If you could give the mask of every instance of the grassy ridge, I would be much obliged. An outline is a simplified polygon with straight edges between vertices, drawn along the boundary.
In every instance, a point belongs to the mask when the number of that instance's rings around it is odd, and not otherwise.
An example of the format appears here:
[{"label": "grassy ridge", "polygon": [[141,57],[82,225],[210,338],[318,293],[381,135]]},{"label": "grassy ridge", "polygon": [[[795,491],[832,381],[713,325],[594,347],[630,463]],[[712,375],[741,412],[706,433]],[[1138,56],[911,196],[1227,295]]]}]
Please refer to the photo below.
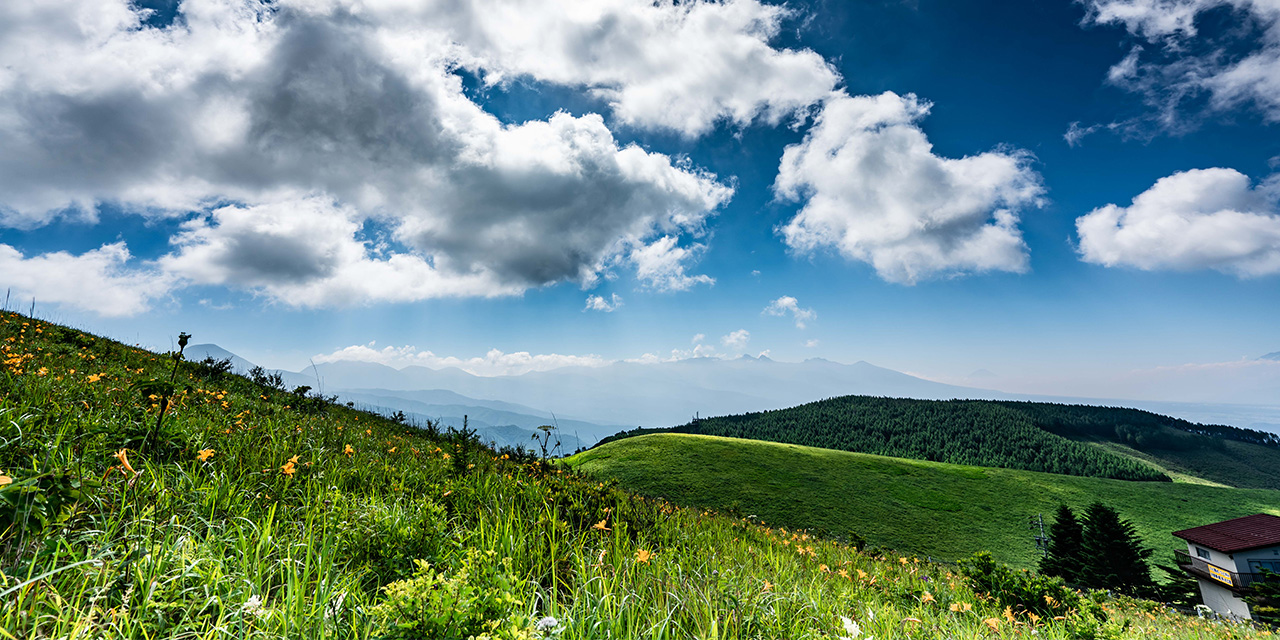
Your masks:
[{"label": "grassy ridge", "polygon": [[703,419],[670,430],[674,432],[761,440],[948,463],[1021,469],[1054,473],[1147,481],[1170,481],[1169,477],[1150,466],[1052,433],[1037,426],[1025,412],[993,402],[953,400],[940,401],[846,395],[783,409]]},{"label": "grassy ridge", "polygon": [[1061,620],[1003,606],[943,566],[892,555],[868,555],[844,545],[636,496],[606,481],[544,468],[538,461],[489,451],[456,434],[426,434],[380,418],[183,364],[177,372],[175,403],[158,438],[151,434],[160,399],[140,394],[136,383],[169,378],[171,359],[42,322],[0,312],[0,638],[461,638],[522,640],[624,638],[829,638],[845,634],[841,615],[857,622],[865,636],[976,638],[1035,636],[1042,638],[1261,638],[1253,628],[1186,618],[1149,603],[1120,599],[1054,604]]},{"label": "grassy ridge", "polygon": [[1194,423],[1141,410],[1099,406],[977,400],[923,400],[846,395],[783,409],[703,419],[672,428],[641,429],[620,433],[601,442],[659,432],[688,433],[768,441],[921,460],[1126,480],[1167,481],[1173,478],[1247,488],[1280,489],[1280,436],[1253,430]]},{"label": "grassy ridge", "polygon": [[619,482],[628,489],[688,504],[758,516],[768,524],[863,536],[873,544],[954,561],[981,550],[990,550],[996,558],[1014,566],[1031,567],[1037,555],[1026,520],[1040,512],[1050,518],[1059,502],[1080,509],[1095,500],[1103,501],[1134,522],[1145,541],[1159,551],[1158,559],[1167,560],[1167,550],[1184,548],[1169,532],[1216,521],[1260,512],[1280,514],[1280,492],[1173,483],[1142,483],[918,461],[766,442],[680,434],[655,434],[616,441],[575,456],[568,461],[575,469]]}]

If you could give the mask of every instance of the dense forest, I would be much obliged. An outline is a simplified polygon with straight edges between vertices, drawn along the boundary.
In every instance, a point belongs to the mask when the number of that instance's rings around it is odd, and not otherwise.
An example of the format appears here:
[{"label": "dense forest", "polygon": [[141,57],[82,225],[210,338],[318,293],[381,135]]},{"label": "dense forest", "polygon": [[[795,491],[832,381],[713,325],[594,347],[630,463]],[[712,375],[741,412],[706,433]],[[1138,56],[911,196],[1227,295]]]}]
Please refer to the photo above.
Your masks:
[{"label": "dense forest", "polygon": [[[675,432],[753,439],[941,462],[1131,480],[1167,481],[1171,478],[1149,466],[1052,433],[1036,425],[1028,413],[993,402],[975,401],[936,401],[857,396],[846,396],[779,410],[702,419],[669,430]],[[639,430],[625,435],[639,435]]]}]

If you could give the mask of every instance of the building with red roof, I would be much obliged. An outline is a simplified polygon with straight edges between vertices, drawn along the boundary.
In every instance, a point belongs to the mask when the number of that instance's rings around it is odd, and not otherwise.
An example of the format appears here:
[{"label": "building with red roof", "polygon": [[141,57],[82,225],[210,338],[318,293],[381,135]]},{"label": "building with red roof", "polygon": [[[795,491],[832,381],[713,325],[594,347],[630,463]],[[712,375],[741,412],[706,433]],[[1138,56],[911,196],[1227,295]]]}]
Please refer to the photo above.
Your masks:
[{"label": "building with red roof", "polygon": [[1248,605],[1241,597],[1255,583],[1270,578],[1269,573],[1280,574],[1280,517],[1269,514],[1257,514],[1174,532],[1173,535],[1186,541],[1189,550],[1185,553],[1177,552],[1177,564],[1185,571],[1197,578],[1205,605],[1222,615],[1246,619],[1251,619]]}]

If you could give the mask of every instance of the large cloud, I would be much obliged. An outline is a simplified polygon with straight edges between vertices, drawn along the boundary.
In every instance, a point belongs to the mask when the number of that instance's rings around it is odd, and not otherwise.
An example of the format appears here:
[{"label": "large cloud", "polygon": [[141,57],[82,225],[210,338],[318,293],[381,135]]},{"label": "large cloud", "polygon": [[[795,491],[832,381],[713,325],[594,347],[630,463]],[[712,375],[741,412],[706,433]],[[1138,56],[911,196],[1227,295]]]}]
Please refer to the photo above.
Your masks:
[{"label": "large cloud", "polygon": [[1085,261],[1108,266],[1131,266],[1146,270],[1169,269],[1214,269],[1244,277],[1280,273],[1280,178],[1274,177],[1255,189],[1248,177],[1232,169],[1212,168],[1177,173],[1159,180],[1149,189],[1136,197],[1128,207],[1109,204],[1077,219],[1081,256]]},{"label": "large cloud", "polygon": [[170,285],[170,277],[157,271],[128,264],[131,255],[123,243],[114,243],[77,255],[61,251],[28,257],[9,245],[0,244],[0,280],[17,301],[35,300],[37,304],[53,303],[94,312],[106,316],[128,316],[146,311],[154,300],[164,295]]},{"label": "large cloud", "polygon": [[[1141,93],[1155,110],[1156,120],[1168,128],[1181,129],[1190,124],[1185,117],[1188,105],[1199,104],[1198,99],[1204,96],[1206,108],[1216,111],[1242,106],[1253,106],[1269,121],[1280,121],[1280,4],[1272,0],[1087,0],[1087,23],[1121,25],[1134,36],[1148,43],[1147,47],[1136,47],[1110,70],[1109,81]],[[1232,27],[1206,36],[1198,22],[1212,12],[1228,14]]]},{"label": "large cloud", "polygon": [[[175,253],[158,262],[186,282],[218,283],[249,289],[290,304],[309,305],[456,295],[496,295],[567,280],[589,285],[609,266],[634,264],[655,288],[681,289],[710,279],[683,272],[700,245],[682,249],[676,240],[701,234],[707,218],[732,195],[715,177],[615,139],[600,116],[558,114],[545,121],[504,124],[468,99],[450,65],[463,64],[616,93],[615,106],[627,121],[696,132],[721,119],[746,123],[758,116],[774,119],[812,102],[816,90],[722,83],[682,103],[684,92],[660,81],[698,65],[675,65],[673,60],[647,61],[610,47],[670,51],[675,42],[721,51],[705,65],[714,71],[739,59],[759,64],[764,78],[788,78],[812,53],[776,51],[766,44],[777,28],[781,10],[751,2],[678,5],[620,2],[568,12],[568,7],[513,3],[504,14],[495,6],[442,1],[408,13],[399,3],[286,0],[269,6],[246,0],[185,0],[178,20],[164,28],[149,27],[126,0],[53,0],[45,3],[3,3],[0,12],[0,225],[36,228],[61,215],[93,220],[103,202],[150,216],[198,214],[175,241]],[[513,68],[521,51],[545,41],[567,69],[580,57],[600,63],[582,67],[583,77],[567,77],[550,67]],[[389,230],[400,252],[372,257],[354,231],[369,222]],[[638,20],[650,25],[625,43],[585,36]],[[524,45],[499,38],[497,14],[522,17]],[[813,73],[835,78],[819,59]],[[643,96],[668,91],[648,107]],[[527,29],[533,21],[551,21],[545,29]],[[682,125],[659,121],[677,113]]]},{"label": "large cloud", "polygon": [[720,120],[743,126],[760,117],[773,124],[821,100],[838,82],[838,74],[814,51],[777,50],[768,43],[778,34],[788,9],[751,0],[729,0],[722,2],[639,2],[631,0],[514,0],[477,0],[435,3],[429,11],[444,11],[462,51],[464,63],[484,71],[489,82],[498,82],[509,76],[529,75],[540,80],[582,86],[608,101],[620,120],[640,126],[666,128],[688,135],[703,134]]},{"label": "large cloud", "polygon": [[909,94],[902,96],[889,92],[876,96],[833,95],[825,104],[815,124],[801,143],[786,148],[774,189],[780,197],[805,201],[803,208],[780,230],[787,244],[797,252],[806,253],[829,247],[850,259],[870,263],[885,281],[910,284],[932,275],[994,270],[1021,272],[1027,268],[1027,250],[1017,226],[1021,209],[1038,203],[1042,189],[1038,176],[1029,166],[1031,159],[1025,152],[1000,150],[957,159],[937,156],[917,123],[928,114],[930,105]]}]

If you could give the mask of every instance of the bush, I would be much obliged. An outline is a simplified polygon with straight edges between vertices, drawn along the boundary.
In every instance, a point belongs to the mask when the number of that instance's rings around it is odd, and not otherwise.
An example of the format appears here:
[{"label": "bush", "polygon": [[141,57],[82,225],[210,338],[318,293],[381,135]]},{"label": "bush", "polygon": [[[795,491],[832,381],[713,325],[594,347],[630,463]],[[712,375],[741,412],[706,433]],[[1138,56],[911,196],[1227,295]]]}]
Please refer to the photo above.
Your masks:
[{"label": "bush", "polygon": [[412,578],[393,583],[384,588],[386,599],[374,608],[373,613],[383,619],[383,638],[435,640],[499,639],[504,640],[524,640],[538,637],[523,610],[524,602],[521,596],[521,581],[512,570],[510,557],[497,561],[493,550],[482,553],[470,547],[451,575],[437,571],[425,560],[415,560],[417,570]]},{"label": "bush", "polygon": [[1010,607],[1015,611],[1028,611],[1046,618],[1061,615],[1078,604],[1080,598],[1061,579],[1032,573],[1026,570],[1016,571],[995,562],[988,552],[980,552],[960,564],[960,572],[968,581],[974,591],[989,596],[1005,607]]}]

